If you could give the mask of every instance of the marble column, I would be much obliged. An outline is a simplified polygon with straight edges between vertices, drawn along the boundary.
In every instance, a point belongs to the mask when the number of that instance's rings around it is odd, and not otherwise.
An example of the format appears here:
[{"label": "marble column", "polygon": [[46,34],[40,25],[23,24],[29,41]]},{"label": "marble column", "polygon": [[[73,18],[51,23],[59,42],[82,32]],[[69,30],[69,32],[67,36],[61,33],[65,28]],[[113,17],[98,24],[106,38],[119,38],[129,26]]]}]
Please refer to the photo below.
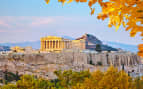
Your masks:
[{"label": "marble column", "polygon": [[56,50],[58,47],[58,41],[56,39]]},{"label": "marble column", "polygon": [[60,48],[63,48],[63,41],[61,41],[60,44]]},{"label": "marble column", "polygon": [[49,39],[49,49],[51,49],[51,41]]},{"label": "marble column", "polygon": [[53,40],[53,49],[55,49],[55,40]]},{"label": "marble column", "polygon": [[59,39],[57,42],[57,47],[59,50]]},{"label": "marble column", "polygon": [[48,39],[46,42],[46,49],[48,49]]},{"label": "marble column", "polygon": [[49,50],[49,39],[47,42],[47,47]]},{"label": "marble column", "polygon": [[52,41],[50,41],[50,49],[52,49]]},{"label": "marble column", "polygon": [[53,50],[53,39],[51,42],[51,47]]},{"label": "marble column", "polygon": [[56,43],[55,45],[55,40],[53,40],[53,49],[55,49],[56,45],[55,47]]},{"label": "marble column", "polygon": [[48,41],[46,39],[46,49],[48,49]]},{"label": "marble column", "polygon": [[59,48],[61,48],[60,42],[61,43],[59,40]]},{"label": "marble column", "polygon": [[43,50],[44,48],[44,41],[42,41],[42,46],[41,46]]},{"label": "marble column", "polygon": [[44,47],[46,50],[46,39],[44,42]]}]

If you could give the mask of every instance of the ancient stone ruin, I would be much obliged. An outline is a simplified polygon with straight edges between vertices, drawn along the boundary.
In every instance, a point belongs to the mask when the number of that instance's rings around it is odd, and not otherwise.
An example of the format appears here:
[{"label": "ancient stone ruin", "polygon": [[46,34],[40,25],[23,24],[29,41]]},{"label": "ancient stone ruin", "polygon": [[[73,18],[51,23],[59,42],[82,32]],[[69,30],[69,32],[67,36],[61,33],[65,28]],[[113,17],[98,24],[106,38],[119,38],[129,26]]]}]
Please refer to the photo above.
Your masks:
[{"label": "ancient stone ruin", "polygon": [[111,52],[93,53],[88,53],[75,51],[71,52],[51,53],[47,53],[29,54],[24,54],[14,53],[6,55],[0,55],[0,68],[4,70],[4,69],[8,69],[9,71],[14,72],[19,71],[20,74],[32,74],[40,76],[44,76],[44,77],[48,75],[49,78],[55,78],[54,74],[52,73],[56,70],[69,70],[71,69],[75,71],[87,70],[94,71],[98,69],[96,68],[100,68],[100,70],[105,71],[106,71],[109,66],[112,65],[119,68],[123,65],[126,67],[134,67],[140,64],[141,62],[140,63],[141,58],[135,54],[134,53],[124,52]]}]

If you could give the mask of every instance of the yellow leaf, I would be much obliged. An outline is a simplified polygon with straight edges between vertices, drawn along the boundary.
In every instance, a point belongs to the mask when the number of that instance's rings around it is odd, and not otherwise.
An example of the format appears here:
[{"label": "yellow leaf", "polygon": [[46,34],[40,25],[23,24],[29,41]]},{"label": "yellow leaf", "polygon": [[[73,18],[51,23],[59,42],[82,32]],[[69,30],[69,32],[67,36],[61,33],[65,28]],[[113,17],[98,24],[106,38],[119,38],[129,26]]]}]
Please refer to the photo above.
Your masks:
[{"label": "yellow leaf", "polygon": [[141,20],[141,24],[143,24],[143,20]]},{"label": "yellow leaf", "polygon": [[87,2],[87,0],[80,0],[80,2]]},{"label": "yellow leaf", "polygon": [[105,14],[103,14],[101,18],[103,20],[107,18],[108,16]]},{"label": "yellow leaf", "polygon": [[120,25],[117,25],[116,28],[116,33],[118,30]]},{"label": "yellow leaf", "polygon": [[45,0],[46,4],[49,4],[50,0]]},{"label": "yellow leaf", "polygon": [[112,25],[110,24],[108,24],[108,27],[112,27]]},{"label": "yellow leaf", "polygon": [[94,5],[97,1],[98,0],[92,0],[93,2]]},{"label": "yellow leaf", "polygon": [[143,57],[143,51],[138,51],[137,55],[138,54],[142,59]]},{"label": "yellow leaf", "polygon": [[138,55],[142,57],[143,57],[143,44],[139,44],[138,47],[139,50]]},{"label": "yellow leaf", "polygon": [[128,19],[130,17],[127,15],[125,15],[125,18]]},{"label": "yellow leaf", "polygon": [[139,35],[142,36],[143,36],[143,32]]},{"label": "yellow leaf", "polygon": [[88,4],[89,7],[91,7],[93,3],[92,1],[89,1]]},{"label": "yellow leaf", "polygon": [[67,1],[68,4],[74,1],[72,0]]},{"label": "yellow leaf", "polygon": [[102,0],[98,0],[98,2],[102,7]]},{"label": "yellow leaf", "polygon": [[67,1],[65,0],[58,0],[58,2],[65,3]]},{"label": "yellow leaf", "polygon": [[132,28],[129,26],[126,28],[126,32],[127,31]]},{"label": "yellow leaf", "polygon": [[142,51],[143,51],[143,44],[139,44],[138,47],[139,50]]},{"label": "yellow leaf", "polygon": [[126,28],[126,23],[124,22],[122,22],[124,28],[125,26]]},{"label": "yellow leaf", "polygon": [[111,12],[115,10],[115,8],[110,8],[109,11]]},{"label": "yellow leaf", "polygon": [[76,0],[74,1],[79,2],[81,0]]},{"label": "yellow leaf", "polygon": [[91,15],[93,15],[95,11],[95,8],[92,9],[91,7]]},{"label": "yellow leaf", "polygon": [[130,36],[133,37],[135,37],[136,33],[137,32],[130,32]]}]

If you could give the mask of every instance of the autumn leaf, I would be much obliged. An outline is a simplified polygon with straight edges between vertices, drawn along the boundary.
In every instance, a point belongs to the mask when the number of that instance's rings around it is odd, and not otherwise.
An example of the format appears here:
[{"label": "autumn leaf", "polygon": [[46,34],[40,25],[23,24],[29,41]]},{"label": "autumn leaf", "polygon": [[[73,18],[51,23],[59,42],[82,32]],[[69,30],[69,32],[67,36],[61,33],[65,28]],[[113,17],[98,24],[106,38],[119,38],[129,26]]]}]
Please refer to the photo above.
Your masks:
[{"label": "autumn leaf", "polygon": [[138,47],[139,50],[143,50],[143,44],[139,44]]},{"label": "autumn leaf", "polygon": [[112,25],[110,24],[108,24],[108,27],[112,27]]},{"label": "autumn leaf", "polygon": [[76,0],[74,1],[79,2],[81,0]]},{"label": "autumn leaf", "polygon": [[87,2],[87,0],[80,0],[80,2]]},{"label": "autumn leaf", "polygon": [[143,44],[139,44],[138,47],[139,50],[138,55],[142,57],[143,57]]},{"label": "autumn leaf", "polygon": [[117,32],[120,26],[121,25],[117,25],[116,28],[116,32]]},{"label": "autumn leaf", "polygon": [[91,15],[93,15],[95,11],[95,8],[91,8]]},{"label": "autumn leaf", "polygon": [[89,1],[88,4],[89,7],[91,7],[93,3],[91,2],[93,1]]},{"label": "autumn leaf", "polygon": [[68,4],[74,1],[72,0],[67,1]]},{"label": "autumn leaf", "polygon": [[49,4],[50,0],[45,0],[46,4]]}]

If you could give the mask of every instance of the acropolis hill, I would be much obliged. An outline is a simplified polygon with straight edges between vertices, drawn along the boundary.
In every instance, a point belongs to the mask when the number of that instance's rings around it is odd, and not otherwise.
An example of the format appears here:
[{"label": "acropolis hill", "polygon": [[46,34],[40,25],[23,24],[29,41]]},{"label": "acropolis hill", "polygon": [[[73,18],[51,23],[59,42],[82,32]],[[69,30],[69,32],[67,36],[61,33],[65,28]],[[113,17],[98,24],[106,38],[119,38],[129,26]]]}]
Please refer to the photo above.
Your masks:
[{"label": "acropolis hill", "polygon": [[[0,57],[0,69],[4,69],[6,68],[10,71],[14,72],[18,71],[20,75],[21,74],[33,74],[39,76],[45,77],[51,79],[56,77],[52,73],[56,70],[67,70],[71,69],[75,71],[79,71],[86,70],[94,71],[98,69],[104,71],[111,65],[115,66],[116,67],[120,70],[121,70],[123,64],[125,67],[125,71],[127,72],[133,70],[138,73],[139,72],[143,72],[143,70],[139,67],[141,63],[141,58],[134,53],[128,52],[122,50],[118,50],[109,46],[105,45],[99,40],[94,36],[89,34],[84,34],[84,35],[74,40],[71,40],[59,37],[52,36],[42,37],[41,40],[41,48],[37,51],[32,50],[30,47],[23,48],[17,47],[13,47],[12,50],[14,52],[10,52],[6,54],[1,54]],[[100,46],[101,51],[97,50],[97,45],[101,45]]]},{"label": "acropolis hill", "polygon": [[55,51],[61,51],[65,49],[76,49],[74,48],[81,50],[89,49],[90,50],[95,50],[96,46],[99,45],[101,46],[101,50],[104,51],[110,51],[108,50],[113,51],[117,51],[117,49],[110,47],[106,45],[103,45],[101,41],[96,38],[95,36],[88,34],[84,34],[83,36],[78,38],[74,40],[71,40],[59,37],[53,36],[49,36],[41,38],[41,49],[39,50],[44,51],[50,52],[53,51],[57,52]]}]

